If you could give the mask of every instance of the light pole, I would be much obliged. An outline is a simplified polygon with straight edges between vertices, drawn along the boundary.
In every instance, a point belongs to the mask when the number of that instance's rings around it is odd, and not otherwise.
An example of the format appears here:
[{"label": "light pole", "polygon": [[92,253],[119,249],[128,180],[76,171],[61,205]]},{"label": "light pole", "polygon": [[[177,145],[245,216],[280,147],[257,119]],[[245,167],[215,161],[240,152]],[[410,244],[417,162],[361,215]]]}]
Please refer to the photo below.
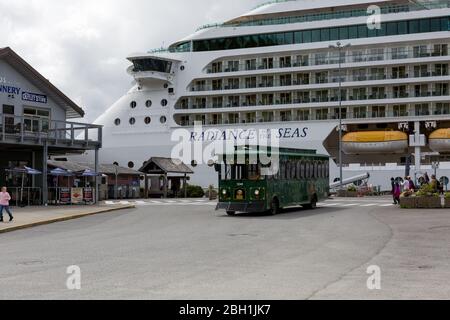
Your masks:
[{"label": "light pole", "polygon": [[329,48],[332,49],[337,49],[339,54],[338,58],[339,60],[339,109],[338,113],[339,121],[339,159],[340,181],[340,189],[344,188],[343,187],[343,172],[342,145],[342,89],[341,91],[342,85],[342,62],[341,55],[342,49],[350,48],[351,44],[349,43],[343,46],[341,42],[337,42],[336,45],[330,45]]},{"label": "light pole", "polygon": [[115,170],[115,198],[117,201],[118,197],[118,176],[119,166],[116,164],[114,164]]}]

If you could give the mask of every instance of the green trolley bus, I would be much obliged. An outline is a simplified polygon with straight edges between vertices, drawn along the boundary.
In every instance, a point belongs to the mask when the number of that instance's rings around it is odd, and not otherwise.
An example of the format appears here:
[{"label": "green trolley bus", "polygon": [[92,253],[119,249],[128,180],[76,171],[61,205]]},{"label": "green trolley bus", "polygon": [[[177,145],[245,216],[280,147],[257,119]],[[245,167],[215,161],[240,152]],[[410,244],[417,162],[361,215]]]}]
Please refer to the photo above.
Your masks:
[{"label": "green trolley bus", "polygon": [[[233,154],[227,154],[219,155],[219,160],[215,167],[219,177],[219,201],[216,210],[225,209],[228,215],[234,215],[238,212],[247,213],[259,213],[268,212],[274,215],[278,214],[282,208],[301,206],[310,209],[315,209],[319,201],[326,199],[329,195],[329,156],[321,155],[314,150],[305,150],[280,148],[264,151],[264,157],[258,147],[236,148]],[[270,173],[269,167],[273,168],[273,162],[265,165],[260,160],[267,157],[272,158],[276,156],[278,169]]]}]

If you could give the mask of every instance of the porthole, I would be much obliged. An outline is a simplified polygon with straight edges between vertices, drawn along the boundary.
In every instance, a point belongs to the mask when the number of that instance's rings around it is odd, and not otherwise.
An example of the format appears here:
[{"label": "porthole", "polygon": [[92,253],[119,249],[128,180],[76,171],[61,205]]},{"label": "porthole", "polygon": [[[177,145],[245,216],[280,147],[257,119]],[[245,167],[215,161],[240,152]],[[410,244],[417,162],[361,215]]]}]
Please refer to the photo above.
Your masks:
[{"label": "porthole", "polygon": [[134,162],[130,161],[128,164],[128,166],[130,169],[134,168]]},{"label": "porthole", "polygon": [[164,124],[167,122],[167,118],[164,116],[163,115],[160,119],[160,121],[163,125]]},{"label": "porthole", "polygon": [[212,159],[210,159],[207,164],[208,164],[209,167],[213,167],[215,165],[215,161]]},{"label": "porthole", "polygon": [[137,103],[134,101],[133,100],[130,104],[130,107],[133,109],[137,107]]},{"label": "porthole", "polygon": [[184,71],[185,69],[184,65],[183,67],[182,65],[180,68],[181,71]]},{"label": "porthole", "polygon": [[197,161],[193,160],[192,162],[191,160],[191,166],[194,168],[198,166],[198,165]]},{"label": "porthole", "polygon": [[151,118],[150,117],[146,117],[144,121],[146,123],[144,124],[148,124],[147,125],[151,123]]},{"label": "porthole", "polygon": [[119,166],[118,162],[114,162],[113,165],[118,166]]},{"label": "porthole", "polygon": [[164,99],[161,101],[161,105],[164,107],[167,106],[168,102],[166,99]]},{"label": "porthole", "polygon": [[166,84],[168,83],[164,84],[164,89],[167,89],[168,88],[168,84]]},{"label": "porthole", "polygon": [[131,124],[129,125],[134,125],[136,122],[135,118],[130,118],[129,123]]},{"label": "porthole", "polygon": [[152,101],[151,100],[147,100],[146,103],[146,107],[149,108],[152,106]]},{"label": "porthole", "polygon": [[115,119],[114,123],[117,127],[118,126],[121,124],[121,121],[118,117],[117,119]]}]

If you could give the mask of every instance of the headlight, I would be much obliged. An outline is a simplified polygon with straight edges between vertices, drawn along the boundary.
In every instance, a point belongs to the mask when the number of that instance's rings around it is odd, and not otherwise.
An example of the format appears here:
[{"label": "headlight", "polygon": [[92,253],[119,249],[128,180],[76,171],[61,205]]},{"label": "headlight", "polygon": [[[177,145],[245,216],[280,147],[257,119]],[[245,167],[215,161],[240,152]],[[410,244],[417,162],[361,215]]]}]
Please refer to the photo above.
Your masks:
[{"label": "headlight", "polygon": [[222,193],[225,197],[226,196],[228,192],[226,191],[228,190],[224,189],[223,188]]},{"label": "headlight", "polygon": [[260,190],[255,190],[255,196],[259,196],[260,194]]}]

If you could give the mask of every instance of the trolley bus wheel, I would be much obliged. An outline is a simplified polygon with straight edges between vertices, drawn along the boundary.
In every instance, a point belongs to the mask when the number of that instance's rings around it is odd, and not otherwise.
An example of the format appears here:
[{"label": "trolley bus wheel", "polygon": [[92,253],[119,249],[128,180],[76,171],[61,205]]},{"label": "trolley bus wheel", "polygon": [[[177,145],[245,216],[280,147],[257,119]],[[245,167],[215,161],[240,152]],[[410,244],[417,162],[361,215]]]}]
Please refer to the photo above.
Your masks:
[{"label": "trolley bus wheel", "polygon": [[270,209],[270,213],[271,215],[275,215],[279,214],[280,211],[278,199],[274,198],[272,201]]},{"label": "trolley bus wheel", "polygon": [[235,216],[236,214],[236,212],[234,211],[228,211],[226,212],[228,216]]}]

